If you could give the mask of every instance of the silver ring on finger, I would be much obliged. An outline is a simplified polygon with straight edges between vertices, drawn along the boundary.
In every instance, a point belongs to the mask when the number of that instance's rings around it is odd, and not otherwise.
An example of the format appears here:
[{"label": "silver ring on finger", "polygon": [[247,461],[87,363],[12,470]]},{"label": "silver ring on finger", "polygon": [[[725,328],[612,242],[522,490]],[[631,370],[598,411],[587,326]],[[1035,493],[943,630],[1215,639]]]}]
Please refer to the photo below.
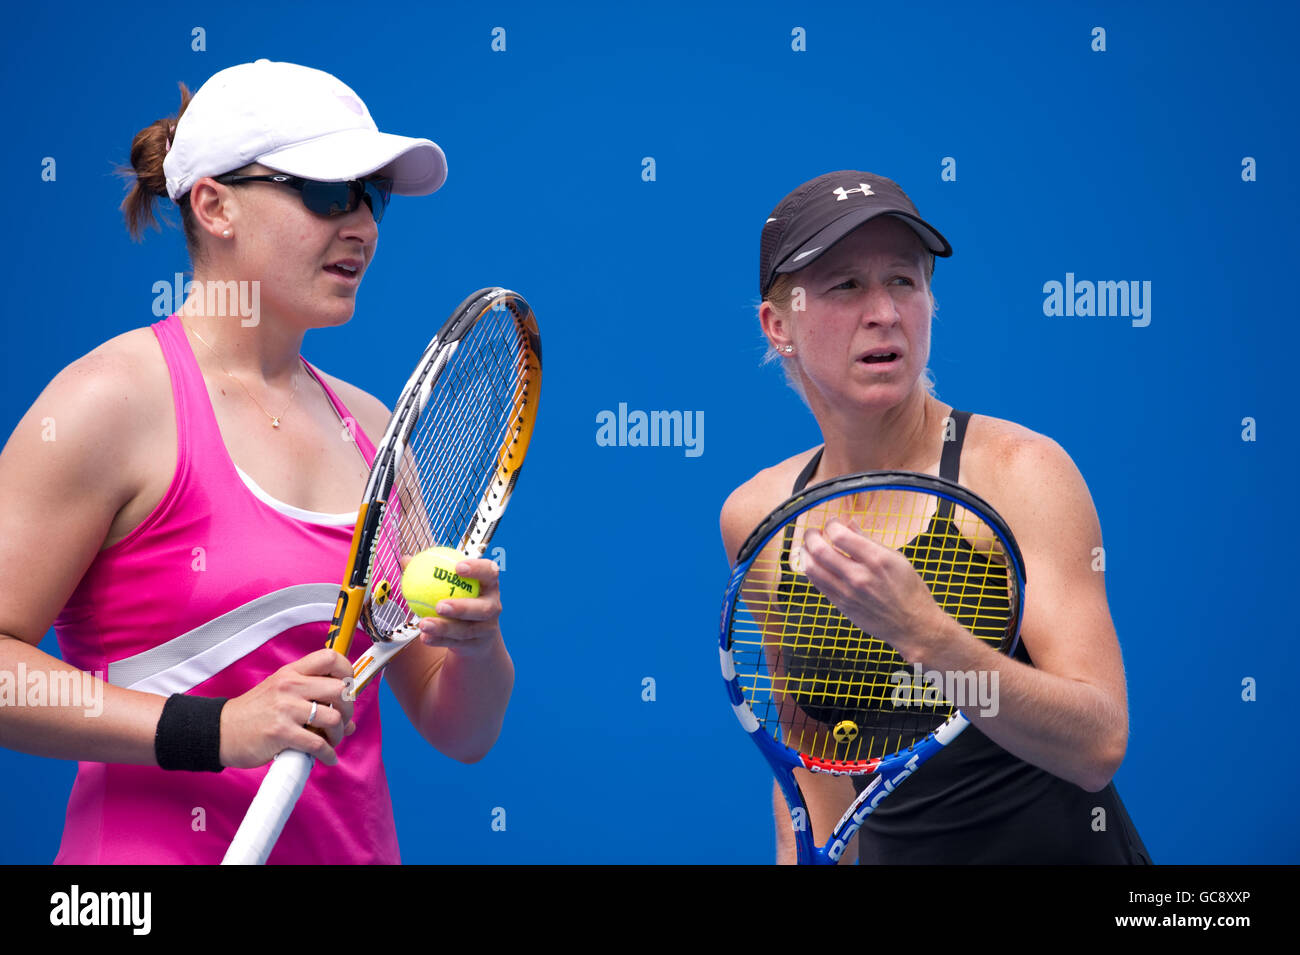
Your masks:
[{"label": "silver ring on finger", "polygon": [[317,713],[318,705],[318,701],[312,701],[311,709],[305,725],[311,726]]}]

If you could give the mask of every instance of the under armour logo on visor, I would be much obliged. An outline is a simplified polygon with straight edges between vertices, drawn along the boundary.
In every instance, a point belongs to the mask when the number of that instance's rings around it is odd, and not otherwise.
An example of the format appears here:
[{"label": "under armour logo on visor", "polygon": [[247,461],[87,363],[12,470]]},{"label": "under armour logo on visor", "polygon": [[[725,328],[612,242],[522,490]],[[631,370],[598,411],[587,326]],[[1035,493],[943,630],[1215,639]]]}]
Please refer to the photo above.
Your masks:
[{"label": "under armour logo on visor", "polygon": [[841,186],[832,191],[837,197],[837,201],[842,201],[847,199],[849,194],[859,192],[864,196],[874,195],[870,185],[863,183],[859,183],[860,188],[852,189],[845,189]]}]

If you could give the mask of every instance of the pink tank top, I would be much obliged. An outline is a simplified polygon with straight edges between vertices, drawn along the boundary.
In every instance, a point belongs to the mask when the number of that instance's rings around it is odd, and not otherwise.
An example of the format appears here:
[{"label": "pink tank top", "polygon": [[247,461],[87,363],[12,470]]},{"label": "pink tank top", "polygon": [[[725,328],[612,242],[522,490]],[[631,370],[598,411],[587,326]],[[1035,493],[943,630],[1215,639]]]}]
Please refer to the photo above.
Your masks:
[{"label": "pink tank top", "polygon": [[[177,422],[177,461],[172,483],[155,510],[125,538],[98,554],[54,624],[64,660],[113,684],[165,696],[179,692],[212,697],[237,697],[284,665],[323,647],[350,546],[356,515],[318,515],[275,502],[244,478],[228,456],[198,364],[176,315],[152,325],[170,372]],[[219,863],[266,771],[227,768],[220,774],[162,770],[156,767],[80,762],[72,790],[57,864]],[[390,795],[381,759],[378,687],[363,692],[355,707],[356,732],[340,745],[338,766],[317,764],[269,862],[288,864],[400,862]],[[338,397],[304,360],[355,439],[368,464],[376,451]],[[370,643],[359,631],[353,644],[354,660]]]}]

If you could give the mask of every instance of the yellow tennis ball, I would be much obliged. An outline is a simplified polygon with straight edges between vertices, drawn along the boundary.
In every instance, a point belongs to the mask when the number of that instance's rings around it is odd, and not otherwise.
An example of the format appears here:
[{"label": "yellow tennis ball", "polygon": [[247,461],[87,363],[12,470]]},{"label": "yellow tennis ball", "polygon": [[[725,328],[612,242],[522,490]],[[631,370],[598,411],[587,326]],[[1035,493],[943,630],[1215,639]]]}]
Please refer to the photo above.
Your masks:
[{"label": "yellow tennis ball", "polygon": [[456,573],[456,565],[467,558],[462,553],[450,547],[435,547],[416,554],[407,565],[402,576],[402,589],[406,602],[414,613],[421,617],[436,617],[435,608],[439,601],[450,598],[478,597],[481,583],[476,579],[463,577]]}]

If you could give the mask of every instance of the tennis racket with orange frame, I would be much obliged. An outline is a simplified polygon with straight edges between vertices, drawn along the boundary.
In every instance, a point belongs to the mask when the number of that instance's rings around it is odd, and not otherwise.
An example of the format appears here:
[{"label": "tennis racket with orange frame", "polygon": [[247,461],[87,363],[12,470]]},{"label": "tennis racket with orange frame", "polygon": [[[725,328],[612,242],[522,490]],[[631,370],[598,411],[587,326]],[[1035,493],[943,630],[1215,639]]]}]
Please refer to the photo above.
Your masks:
[{"label": "tennis racket with orange frame", "polygon": [[[401,394],[376,453],[359,512],[343,583],[331,624],[327,646],[348,656],[354,631],[360,626],[373,643],[354,665],[348,692],[353,699],[398,653],[419,637],[418,619],[401,594],[401,578],[405,560],[433,546],[452,546],[468,557],[482,557],[510,498],[534,430],[541,382],[541,346],[535,317],[524,298],[504,288],[487,288],[474,293],[458,307],[429,344]],[[314,759],[289,749],[275,758],[222,863],[261,864],[266,861],[310,774]]]}]

